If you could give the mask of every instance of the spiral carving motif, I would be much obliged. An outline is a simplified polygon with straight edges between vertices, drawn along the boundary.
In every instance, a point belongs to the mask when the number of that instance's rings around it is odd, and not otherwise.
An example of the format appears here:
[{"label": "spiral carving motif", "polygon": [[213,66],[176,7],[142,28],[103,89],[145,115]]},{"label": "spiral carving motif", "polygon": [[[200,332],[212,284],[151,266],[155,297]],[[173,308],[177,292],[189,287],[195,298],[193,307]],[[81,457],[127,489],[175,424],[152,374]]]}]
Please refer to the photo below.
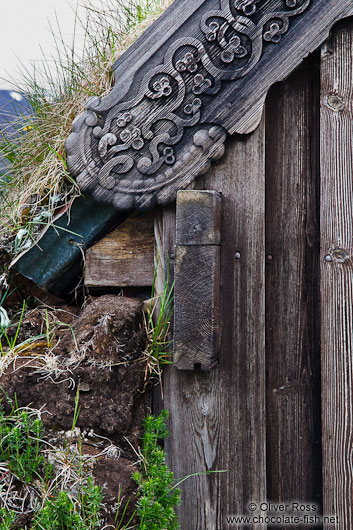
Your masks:
[{"label": "spiral carving motif", "polygon": [[[302,14],[310,4],[311,0],[282,0],[282,7],[272,12],[264,8],[264,0],[220,0],[219,9],[206,12],[200,21],[201,36],[185,36],[172,43],[165,53],[163,62],[148,72],[140,83],[140,87],[133,98],[113,104],[107,108],[99,98],[93,98],[87,102],[87,111],[75,120],[72,133],[67,142],[68,164],[83,191],[90,191],[99,200],[112,203],[122,209],[152,207],[156,202],[163,204],[173,199],[177,190],[184,187],[199,174],[203,172],[210,161],[220,156],[226,135],[222,127],[203,124],[202,117],[205,105],[212,105],[212,98],[219,93],[227,83],[245,77],[259,62],[266,46],[277,45],[288,31],[291,18]],[[189,130],[193,131],[187,145],[182,141]],[[199,134],[204,138],[202,145],[196,143]],[[76,155],[79,142],[81,146],[80,156]]]}]

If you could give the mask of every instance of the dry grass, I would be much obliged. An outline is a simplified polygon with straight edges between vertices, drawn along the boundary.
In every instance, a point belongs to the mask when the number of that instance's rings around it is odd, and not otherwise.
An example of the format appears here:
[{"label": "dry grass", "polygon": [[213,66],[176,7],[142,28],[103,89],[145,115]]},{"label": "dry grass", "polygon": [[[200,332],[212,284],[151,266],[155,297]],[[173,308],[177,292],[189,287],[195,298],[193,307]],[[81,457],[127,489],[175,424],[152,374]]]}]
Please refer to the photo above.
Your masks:
[{"label": "dry grass", "polygon": [[[12,86],[13,89],[24,94],[34,109],[33,116],[21,116],[14,125],[21,133],[15,137],[5,131],[0,139],[0,152],[11,164],[11,174],[6,176],[0,183],[0,245],[15,255],[32,245],[45,225],[51,222],[60,209],[74,196],[80,192],[67,171],[64,144],[71,131],[72,120],[84,110],[87,99],[94,95],[104,96],[111,90],[113,83],[112,64],[146,29],[173,0],[131,0],[124,4],[119,0],[107,0],[97,8],[90,3],[85,6],[87,10],[87,21],[77,20],[77,24],[84,27],[85,40],[82,54],[78,58],[74,47],[65,47],[61,33],[52,31],[56,49],[56,57],[44,57],[41,70],[37,67],[31,72],[24,72],[22,86]],[[54,60],[58,68],[58,76],[54,78],[47,65]]]},{"label": "dry grass", "polygon": [[[38,464],[34,463],[33,480],[26,482],[19,479],[15,470],[10,468],[8,461],[0,461],[0,505],[8,514],[12,513],[16,516],[35,513],[44,508],[46,501],[53,498],[61,491],[66,491],[75,505],[79,506],[82,501],[82,493],[87,485],[96,462],[106,456],[113,459],[120,459],[121,449],[108,439],[97,434],[92,430],[86,431],[74,426],[68,431],[47,431],[44,439],[42,428],[38,438],[33,432],[28,432],[28,437],[26,441],[27,451],[29,443],[38,442],[40,462],[46,462],[46,472],[41,471]],[[10,416],[6,415],[0,410],[1,419],[17,430],[21,429],[21,416],[24,412],[32,423],[36,420],[42,423],[42,417],[48,413],[44,408],[36,409],[28,407],[15,408]],[[88,444],[92,449],[91,454],[82,453],[82,444]],[[1,525],[3,521],[0,517],[0,529],[6,529],[10,527]]]}]

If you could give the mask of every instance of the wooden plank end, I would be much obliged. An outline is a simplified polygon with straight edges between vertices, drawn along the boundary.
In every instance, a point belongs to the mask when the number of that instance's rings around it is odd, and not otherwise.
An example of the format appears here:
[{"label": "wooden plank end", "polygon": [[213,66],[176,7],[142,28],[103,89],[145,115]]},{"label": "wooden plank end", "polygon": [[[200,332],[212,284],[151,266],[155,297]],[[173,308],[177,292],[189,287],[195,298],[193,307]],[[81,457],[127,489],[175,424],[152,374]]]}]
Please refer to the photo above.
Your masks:
[{"label": "wooden plank end", "polygon": [[176,243],[182,245],[219,245],[221,242],[221,194],[214,191],[187,190],[183,191],[179,191],[177,195],[176,239]]}]

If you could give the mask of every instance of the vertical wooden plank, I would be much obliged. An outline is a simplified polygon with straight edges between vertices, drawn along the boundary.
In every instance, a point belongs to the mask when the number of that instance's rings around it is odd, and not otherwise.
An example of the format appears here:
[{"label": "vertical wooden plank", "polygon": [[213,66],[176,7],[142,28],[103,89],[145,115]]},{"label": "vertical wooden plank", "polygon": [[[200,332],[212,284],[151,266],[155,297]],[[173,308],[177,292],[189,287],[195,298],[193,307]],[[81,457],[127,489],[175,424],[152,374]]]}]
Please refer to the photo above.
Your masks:
[{"label": "vertical wooden plank", "polygon": [[353,158],[353,24],[351,19],[334,30],[331,42],[322,48],[321,109],[321,266],[322,356],[323,454],[324,509],[327,515],[339,515],[339,524],[326,524],[325,529],[351,530],[353,526],[353,180],[352,176]]},{"label": "vertical wooden plank", "polygon": [[[182,372],[171,366],[166,372],[164,380],[165,406],[171,413],[169,438],[167,444],[169,462],[176,476],[181,478],[192,473],[227,469],[227,473],[203,475],[189,479],[182,486],[182,508],[180,512],[181,530],[216,530],[239,527],[227,524],[226,516],[247,513],[247,506],[250,501],[258,502],[266,499],[265,430],[265,337],[264,218],[265,196],[264,161],[264,133],[262,124],[257,131],[247,138],[235,137],[229,139],[225,158],[207,175],[202,187],[222,192],[221,302],[222,312],[220,361],[218,367],[210,372]],[[166,235],[164,239],[165,248],[173,248],[172,219],[171,211],[164,215]],[[247,529],[255,529],[255,525],[247,525]],[[255,530],[260,530],[263,526],[257,525]]]},{"label": "vertical wooden plank", "polygon": [[[271,89],[266,104],[266,346],[267,382],[267,452],[268,498],[275,502],[296,501],[321,503],[320,345],[319,291],[319,209],[318,205],[319,177],[319,79],[318,57],[314,57],[307,60],[301,68],[287,80]],[[308,528],[299,525],[297,529]]]}]

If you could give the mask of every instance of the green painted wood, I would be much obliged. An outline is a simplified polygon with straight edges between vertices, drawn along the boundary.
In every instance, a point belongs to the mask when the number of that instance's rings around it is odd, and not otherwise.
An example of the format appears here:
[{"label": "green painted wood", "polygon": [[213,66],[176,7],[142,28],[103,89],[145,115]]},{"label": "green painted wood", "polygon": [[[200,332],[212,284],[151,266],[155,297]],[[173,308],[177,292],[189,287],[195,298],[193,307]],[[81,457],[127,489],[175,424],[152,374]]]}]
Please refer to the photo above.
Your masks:
[{"label": "green painted wood", "polygon": [[29,250],[22,254],[14,261],[12,266],[21,274],[41,287],[51,291],[58,296],[65,297],[77,286],[82,276],[83,258],[83,251],[92,245],[126,218],[127,214],[117,211],[115,207],[99,204],[91,198],[81,196],[74,200],[69,210],[57,217],[51,226],[46,229],[40,239]]}]

